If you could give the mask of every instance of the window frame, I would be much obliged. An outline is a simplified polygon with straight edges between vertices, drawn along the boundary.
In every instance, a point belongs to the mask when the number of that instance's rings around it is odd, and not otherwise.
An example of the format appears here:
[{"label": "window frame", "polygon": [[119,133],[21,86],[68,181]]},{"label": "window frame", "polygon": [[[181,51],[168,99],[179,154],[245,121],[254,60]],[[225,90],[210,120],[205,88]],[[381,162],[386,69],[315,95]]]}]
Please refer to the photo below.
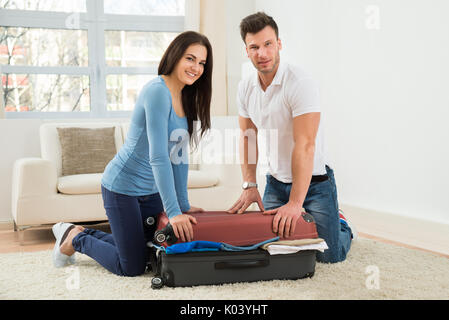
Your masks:
[{"label": "window frame", "polygon": [[113,30],[120,31],[167,32],[182,32],[187,29],[195,30],[198,24],[199,16],[199,0],[185,0],[185,16],[139,15],[128,15],[104,14],[104,0],[86,0],[86,12],[59,12],[0,9],[0,26],[54,29],[79,30],[86,30],[88,39],[88,67],[82,66],[78,67],[70,66],[22,66],[0,65],[0,73],[33,74],[48,74],[83,75],[89,77],[90,99],[90,112],[5,112],[5,119],[32,118],[52,119],[57,118],[118,118],[129,117],[132,111],[107,111],[106,80],[107,75],[123,74],[128,75],[157,75],[157,65],[146,67],[110,67],[106,65],[105,31]]}]

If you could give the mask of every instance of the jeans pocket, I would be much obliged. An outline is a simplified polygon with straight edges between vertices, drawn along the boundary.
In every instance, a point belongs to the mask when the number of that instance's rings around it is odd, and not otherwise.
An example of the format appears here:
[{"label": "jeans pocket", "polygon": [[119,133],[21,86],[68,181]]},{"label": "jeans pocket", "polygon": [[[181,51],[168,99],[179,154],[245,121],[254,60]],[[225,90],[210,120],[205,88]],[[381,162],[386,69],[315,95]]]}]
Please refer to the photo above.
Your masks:
[{"label": "jeans pocket", "polygon": [[328,194],[328,195],[332,194],[332,185],[330,179],[326,179],[328,180],[317,182],[312,182],[310,183],[307,195],[308,196],[320,194]]}]

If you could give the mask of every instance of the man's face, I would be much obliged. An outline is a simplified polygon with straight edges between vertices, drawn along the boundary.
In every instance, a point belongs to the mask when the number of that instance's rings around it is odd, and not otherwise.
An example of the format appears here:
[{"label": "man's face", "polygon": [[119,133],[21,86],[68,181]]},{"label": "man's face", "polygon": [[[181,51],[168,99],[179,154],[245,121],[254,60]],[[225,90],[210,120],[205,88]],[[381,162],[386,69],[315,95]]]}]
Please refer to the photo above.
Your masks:
[{"label": "man's face", "polygon": [[281,40],[276,38],[276,34],[273,28],[267,25],[264,29],[256,33],[247,33],[245,40],[247,54],[256,69],[262,73],[270,73],[274,71],[278,65],[280,60],[279,51],[282,49]]}]

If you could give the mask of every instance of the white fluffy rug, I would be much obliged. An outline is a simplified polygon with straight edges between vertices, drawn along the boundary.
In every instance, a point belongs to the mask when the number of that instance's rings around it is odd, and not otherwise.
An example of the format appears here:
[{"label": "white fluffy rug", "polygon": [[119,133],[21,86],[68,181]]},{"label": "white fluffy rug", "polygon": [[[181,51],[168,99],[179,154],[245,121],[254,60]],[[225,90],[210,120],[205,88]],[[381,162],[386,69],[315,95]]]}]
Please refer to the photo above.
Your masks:
[{"label": "white fluffy rug", "polygon": [[183,288],[164,288],[160,290],[151,290],[150,283],[153,274],[149,273],[135,278],[127,278],[113,275],[87,256],[77,253],[77,264],[73,266],[57,269],[52,266],[51,251],[0,254],[0,299],[121,299],[222,300],[232,299],[237,300],[332,299],[449,299],[449,259],[430,253],[405,248],[365,239],[358,239],[353,245],[346,261],[335,264],[325,264],[317,263],[314,278],[291,281],[272,281]]}]

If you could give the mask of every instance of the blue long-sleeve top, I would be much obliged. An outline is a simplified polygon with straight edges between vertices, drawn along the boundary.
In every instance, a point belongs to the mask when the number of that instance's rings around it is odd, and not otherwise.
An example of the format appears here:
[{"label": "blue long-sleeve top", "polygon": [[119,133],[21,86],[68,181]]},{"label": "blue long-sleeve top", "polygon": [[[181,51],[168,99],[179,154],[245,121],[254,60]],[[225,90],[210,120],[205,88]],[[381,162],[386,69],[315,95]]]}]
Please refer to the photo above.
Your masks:
[{"label": "blue long-sleeve top", "polygon": [[107,189],[114,192],[134,196],[140,196],[154,194],[159,192],[167,216],[171,218],[189,210],[190,208],[187,191],[188,165],[188,151],[189,137],[186,117],[179,117],[175,112],[172,105],[171,94],[162,77],[158,76],[145,85],[138,96],[126,139],[119,151],[106,167],[102,179],[102,185]]}]

